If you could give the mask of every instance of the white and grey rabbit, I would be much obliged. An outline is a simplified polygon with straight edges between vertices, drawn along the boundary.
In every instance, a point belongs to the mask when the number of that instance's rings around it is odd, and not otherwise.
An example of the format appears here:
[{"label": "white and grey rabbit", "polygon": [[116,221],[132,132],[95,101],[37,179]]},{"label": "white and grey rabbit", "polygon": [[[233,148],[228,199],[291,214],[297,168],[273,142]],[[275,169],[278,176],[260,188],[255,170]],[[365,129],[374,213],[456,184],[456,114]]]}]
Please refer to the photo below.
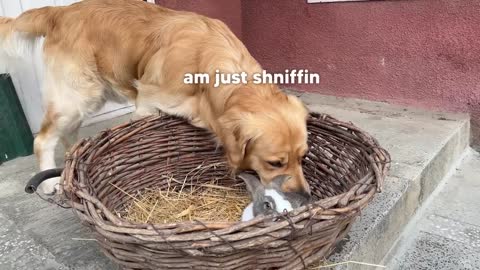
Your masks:
[{"label": "white and grey rabbit", "polygon": [[285,211],[290,211],[307,203],[308,199],[305,195],[295,192],[283,192],[281,189],[282,184],[290,178],[290,176],[282,175],[275,177],[269,185],[265,186],[261,182],[256,176],[246,173],[242,173],[238,176],[246,183],[247,189],[253,201],[244,209],[242,216],[242,221],[248,221],[261,214],[268,215],[276,212],[281,213]]}]

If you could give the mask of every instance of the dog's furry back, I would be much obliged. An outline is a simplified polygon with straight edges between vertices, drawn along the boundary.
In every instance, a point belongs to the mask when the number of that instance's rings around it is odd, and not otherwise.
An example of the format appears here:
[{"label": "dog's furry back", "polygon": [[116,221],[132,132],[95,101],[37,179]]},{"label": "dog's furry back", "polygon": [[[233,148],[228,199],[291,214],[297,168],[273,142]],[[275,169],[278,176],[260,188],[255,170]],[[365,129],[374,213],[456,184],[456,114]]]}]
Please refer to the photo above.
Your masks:
[{"label": "dog's furry back", "polygon": [[[308,192],[308,185],[303,176],[300,160],[307,150],[306,109],[298,98],[284,94],[276,85],[254,83],[250,80],[248,84],[222,84],[217,87],[213,85],[216,70],[226,73],[246,72],[249,77],[264,70],[244,45],[223,22],[194,13],[174,10],[136,0],[85,0],[65,7],[48,7],[27,11],[16,19],[2,18],[0,22],[0,63],[9,69],[21,58],[28,59],[36,38],[44,36],[43,54],[45,73],[42,89],[46,112],[39,135],[35,138],[35,150],[41,171],[55,167],[54,149],[58,141],[62,139],[67,149],[72,143],[84,118],[100,109],[111,96],[117,96],[135,103],[137,117],[156,114],[158,110],[187,118],[196,126],[207,128],[215,133],[223,145],[230,164],[234,169],[251,169],[256,171],[266,184],[279,174],[286,174],[294,176],[283,189],[290,191]],[[184,82],[185,74],[202,73],[211,78],[210,82],[189,84]],[[51,193],[59,179],[47,183],[43,193]]]},{"label": "dog's furry back", "polygon": [[32,50],[39,37],[46,35],[49,30],[54,27],[54,15],[56,7],[45,7],[44,8],[34,9],[27,11],[15,19],[12,18],[0,17],[0,70],[3,71],[11,72],[15,71],[16,64],[21,60],[27,59],[31,56]]}]

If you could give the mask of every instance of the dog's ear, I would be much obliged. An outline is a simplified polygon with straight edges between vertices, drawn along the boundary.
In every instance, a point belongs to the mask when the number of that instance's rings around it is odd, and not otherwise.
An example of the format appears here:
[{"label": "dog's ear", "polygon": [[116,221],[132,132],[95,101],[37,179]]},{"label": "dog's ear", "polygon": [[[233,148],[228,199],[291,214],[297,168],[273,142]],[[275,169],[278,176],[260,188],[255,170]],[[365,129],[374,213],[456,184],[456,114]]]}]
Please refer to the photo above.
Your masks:
[{"label": "dog's ear", "polygon": [[246,116],[242,116],[238,117],[240,115],[232,113],[233,114],[227,114],[223,116],[219,119],[219,123],[221,124],[222,140],[226,155],[229,161],[230,165],[236,169],[240,168],[245,158],[248,153],[248,149],[254,139],[249,133],[244,125]]},{"label": "dog's ear", "polygon": [[253,138],[252,138],[245,134],[245,133],[241,126],[239,126],[234,130],[233,134],[240,150],[239,153],[241,157],[242,161],[244,159],[247,154],[248,147]]}]

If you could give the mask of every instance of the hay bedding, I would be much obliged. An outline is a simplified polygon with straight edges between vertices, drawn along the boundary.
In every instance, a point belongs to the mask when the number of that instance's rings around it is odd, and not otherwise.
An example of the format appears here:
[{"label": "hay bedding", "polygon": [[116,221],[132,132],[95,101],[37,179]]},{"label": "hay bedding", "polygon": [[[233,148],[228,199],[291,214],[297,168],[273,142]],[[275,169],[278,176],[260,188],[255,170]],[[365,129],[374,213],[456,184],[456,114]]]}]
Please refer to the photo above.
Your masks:
[{"label": "hay bedding", "polygon": [[[146,189],[134,195],[128,194],[131,199],[126,203],[125,210],[116,214],[134,223],[145,223],[162,224],[198,220],[206,222],[234,222],[240,220],[244,209],[251,201],[244,185],[239,183],[231,187],[220,186],[217,180],[213,180],[203,184],[193,185],[188,187],[182,186],[169,185],[165,188]],[[169,183],[174,179],[170,176]]]}]

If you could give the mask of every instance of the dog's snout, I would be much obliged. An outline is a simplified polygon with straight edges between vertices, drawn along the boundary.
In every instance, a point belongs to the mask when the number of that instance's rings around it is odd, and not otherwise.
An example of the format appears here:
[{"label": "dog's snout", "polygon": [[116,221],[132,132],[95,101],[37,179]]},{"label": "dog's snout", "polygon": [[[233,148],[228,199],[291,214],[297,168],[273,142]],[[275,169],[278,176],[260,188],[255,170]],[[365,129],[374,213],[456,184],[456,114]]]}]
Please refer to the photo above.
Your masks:
[{"label": "dog's snout", "polygon": [[312,196],[310,192],[303,192],[301,193],[302,199],[302,205],[305,205],[310,203],[312,199]]},{"label": "dog's snout", "polygon": [[308,185],[306,186],[302,186],[301,190],[298,191],[299,196],[301,197],[301,205],[305,205],[309,204],[312,200],[312,196],[311,191],[309,186]]},{"label": "dog's snout", "polygon": [[298,194],[302,196],[305,200],[309,200],[311,197],[311,192],[310,188],[308,184],[303,184],[303,181],[291,181],[295,179],[292,179],[288,182],[284,183],[284,185],[282,188],[284,192],[293,192]]}]

